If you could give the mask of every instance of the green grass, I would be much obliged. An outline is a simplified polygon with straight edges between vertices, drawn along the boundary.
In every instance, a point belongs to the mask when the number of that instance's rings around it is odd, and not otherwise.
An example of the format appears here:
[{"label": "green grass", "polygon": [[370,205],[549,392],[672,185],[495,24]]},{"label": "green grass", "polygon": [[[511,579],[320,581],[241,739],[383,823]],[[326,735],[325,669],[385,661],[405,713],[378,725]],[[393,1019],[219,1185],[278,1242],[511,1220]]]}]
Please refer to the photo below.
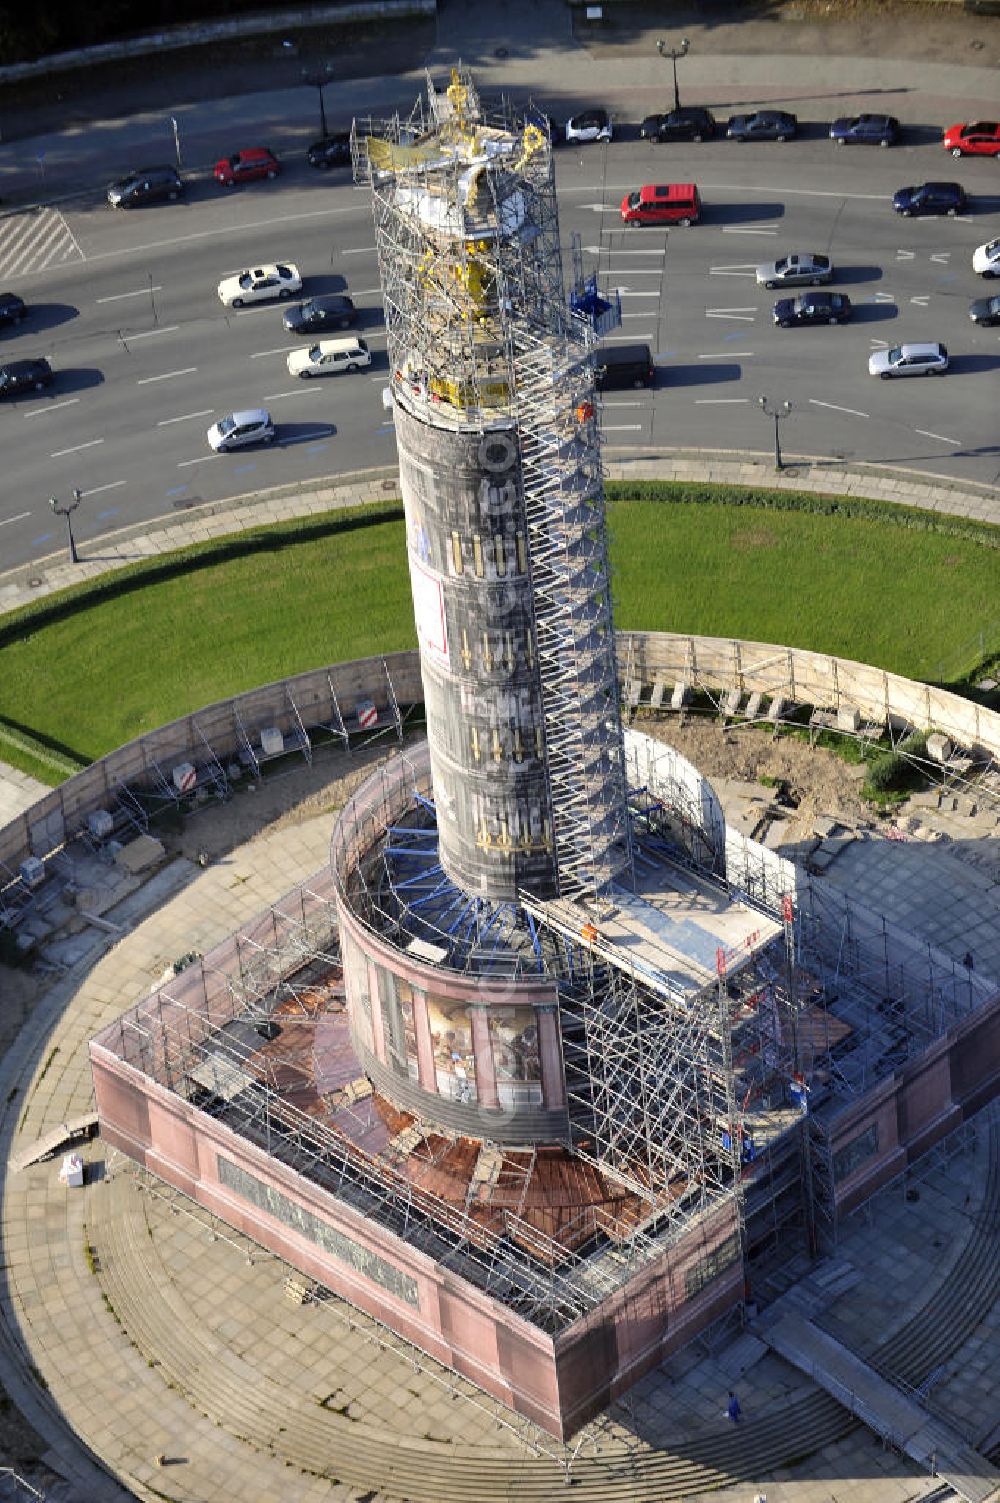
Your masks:
[{"label": "green grass", "polygon": [[913,678],[934,678],[939,663],[951,661],[979,624],[1000,618],[1000,551],[967,538],[920,531],[869,518],[700,504],[635,502],[611,507],[613,573],[617,628],[679,631],[794,645],[871,663]]},{"label": "green grass", "polygon": [[[0,619],[0,757],[51,783],[138,734],[205,704],[308,668],[415,646],[400,506],[390,503],[248,534],[127,569]],[[618,628],[672,630],[791,644],[850,657],[917,678],[934,676],[937,664],[956,660],[980,626],[1000,616],[1000,528],[873,503],[653,484],[608,489],[643,499],[614,499],[609,509]]]}]

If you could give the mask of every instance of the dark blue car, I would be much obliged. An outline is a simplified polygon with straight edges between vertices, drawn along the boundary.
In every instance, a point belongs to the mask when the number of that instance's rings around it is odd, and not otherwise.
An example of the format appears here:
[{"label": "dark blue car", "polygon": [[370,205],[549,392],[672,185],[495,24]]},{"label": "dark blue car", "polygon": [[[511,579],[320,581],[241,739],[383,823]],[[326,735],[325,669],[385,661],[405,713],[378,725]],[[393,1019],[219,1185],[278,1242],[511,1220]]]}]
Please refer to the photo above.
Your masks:
[{"label": "dark blue car", "polygon": [[842,146],[848,144],[876,144],[882,147],[889,147],[898,140],[900,128],[898,119],[890,115],[866,113],[855,117],[841,117],[832,122],[829,132],[830,139]]},{"label": "dark blue car", "polygon": [[966,205],[966,195],[961,185],[954,182],[928,182],[920,185],[901,188],[893,195],[893,207],[896,212],[908,217],[925,214],[945,214],[953,216],[963,211]]}]

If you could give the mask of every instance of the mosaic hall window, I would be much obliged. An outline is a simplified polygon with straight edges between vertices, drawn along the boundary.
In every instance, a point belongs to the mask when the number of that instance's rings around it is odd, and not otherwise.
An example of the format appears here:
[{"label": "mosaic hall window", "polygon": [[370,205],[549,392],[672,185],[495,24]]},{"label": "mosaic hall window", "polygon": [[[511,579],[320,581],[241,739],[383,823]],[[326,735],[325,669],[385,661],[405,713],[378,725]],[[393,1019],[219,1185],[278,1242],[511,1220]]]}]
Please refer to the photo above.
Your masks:
[{"label": "mosaic hall window", "polygon": [[370,1053],[374,1052],[371,1018],[371,999],[369,993],[369,975],[367,958],[351,938],[345,934],[342,938],[342,957],[346,993],[350,1004],[351,1020],[361,1043]]},{"label": "mosaic hall window", "polygon": [[524,1105],[541,1105],[543,1100],[537,1023],[534,1009],[530,1007],[490,1007],[489,1022],[499,1103],[503,1108]]},{"label": "mosaic hall window", "polygon": [[416,1037],[413,1012],[413,992],[411,986],[383,968],[378,967],[378,982],[388,1063],[396,1074],[417,1082],[419,1074]]},{"label": "mosaic hall window", "polygon": [[427,1004],[437,1088],[440,1095],[461,1102],[475,1102],[477,1098],[475,1059],[472,1043],[471,1019],[467,1006],[428,995]]}]

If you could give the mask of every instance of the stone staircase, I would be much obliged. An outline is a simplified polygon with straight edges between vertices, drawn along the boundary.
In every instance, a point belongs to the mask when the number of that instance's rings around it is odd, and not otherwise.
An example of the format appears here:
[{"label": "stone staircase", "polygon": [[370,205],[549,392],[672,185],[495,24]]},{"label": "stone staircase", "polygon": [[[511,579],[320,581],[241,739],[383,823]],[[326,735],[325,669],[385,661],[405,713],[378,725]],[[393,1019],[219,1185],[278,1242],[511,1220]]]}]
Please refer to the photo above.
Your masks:
[{"label": "stone staircase", "polygon": [[[388,1432],[358,1418],[349,1402],[333,1409],[309,1390],[307,1378],[297,1387],[285,1375],[269,1373],[258,1350],[240,1356],[196,1316],[161,1254],[146,1215],[146,1198],[122,1172],[95,1203],[89,1233],[98,1251],[101,1288],[132,1343],[191,1404],[233,1436],[306,1472],[334,1477],[364,1493],[377,1481],[379,1496],[433,1503],[547,1503],[568,1481],[554,1442],[551,1455],[516,1453],[484,1438],[480,1446]],[[727,1425],[655,1449],[637,1437],[617,1437],[609,1427],[589,1455],[584,1447],[571,1464],[574,1496],[589,1503],[649,1503],[757,1481],[845,1436],[859,1422],[825,1391],[809,1388],[791,1396],[780,1410],[755,1416],[753,1425]],[[887,1376],[915,1387],[959,1349],[1000,1295],[997,1206],[1000,1199],[1000,1146],[994,1133],[986,1195],[970,1234],[943,1287],[928,1290],[927,1304],[903,1327],[864,1358]],[[276,1301],[282,1282],[275,1277]]]}]

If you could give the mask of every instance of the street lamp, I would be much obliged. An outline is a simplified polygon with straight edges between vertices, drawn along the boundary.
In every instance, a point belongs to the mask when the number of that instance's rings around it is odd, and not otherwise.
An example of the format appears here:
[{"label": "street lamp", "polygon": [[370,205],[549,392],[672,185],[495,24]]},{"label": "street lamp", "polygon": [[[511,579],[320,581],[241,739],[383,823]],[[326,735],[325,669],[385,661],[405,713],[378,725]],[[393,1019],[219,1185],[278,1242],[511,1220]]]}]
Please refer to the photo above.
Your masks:
[{"label": "street lamp", "polygon": [[681,39],[679,47],[667,47],[662,39],[657,40],[656,46],[660,55],[671,59],[673,67],[674,109],[679,111],[680,105],[676,64],[678,59],[686,55],[690,45],[689,39],[685,37]]},{"label": "street lamp", "polygon": [[333,75],[333,65],[327,61],[321,61],[310,64],[302,69],[303,80],[306,84],[318,87],[321,136],[325,138],[328,134],[323,90],[325,86],[331,79]]},{"label": "street lamp", "polygon": [[72,492],[73,500],[69,503],[61,504],[55,496],[49,496],[49,503],[54,514],[65,518],[67,530],[68,545],[70,560],[73,564],[79,562],[72,526],[72,514],[77,508],[83,498],[83,492],[78,488],[74,488]]},{"label": "street lamp", "polygon": [[783,470],[784,466],[780,444],[779,424],[781,420],[787,417],[792,412],[792,404],[787,400],[780,403],[772,403],[768,397],[760,396],[757,400],[762,411],[774,421],[775,468],[779,471]]},{"label": "street lamp", "polygon": [[170,116],[170,123],[172,127],[177,168],[180,170],[182,166],[182,157],[178,123],[176,117]]}]

